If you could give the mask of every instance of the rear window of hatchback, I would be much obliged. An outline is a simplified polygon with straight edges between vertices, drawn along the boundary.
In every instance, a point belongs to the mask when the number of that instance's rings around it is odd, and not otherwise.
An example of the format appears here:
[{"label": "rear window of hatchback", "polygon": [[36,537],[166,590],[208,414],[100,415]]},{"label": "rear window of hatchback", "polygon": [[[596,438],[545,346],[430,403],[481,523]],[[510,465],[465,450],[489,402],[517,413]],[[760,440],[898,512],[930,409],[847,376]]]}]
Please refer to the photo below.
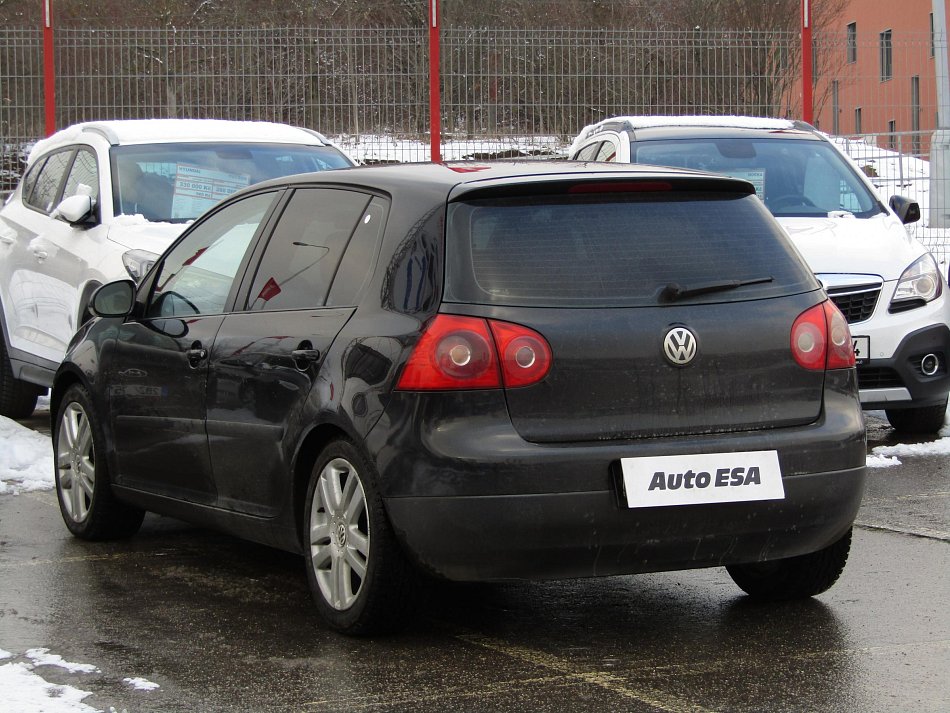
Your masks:
[{"label": "rear window of hatchback", "polygon": [[688,296],[690,302],[730,302],[783,296],[817,289],[816,281],[790,242],[755,195],[730,191],[660,190],[603,192],[599,190],[555,194],[488,197],[449,203],[446,243],[447,270],[445,300],[451,302],[536,307],[620,307],[657,306],[672,285],[691,290],[726,281],[753,282],[735,289],[716,290]]}]

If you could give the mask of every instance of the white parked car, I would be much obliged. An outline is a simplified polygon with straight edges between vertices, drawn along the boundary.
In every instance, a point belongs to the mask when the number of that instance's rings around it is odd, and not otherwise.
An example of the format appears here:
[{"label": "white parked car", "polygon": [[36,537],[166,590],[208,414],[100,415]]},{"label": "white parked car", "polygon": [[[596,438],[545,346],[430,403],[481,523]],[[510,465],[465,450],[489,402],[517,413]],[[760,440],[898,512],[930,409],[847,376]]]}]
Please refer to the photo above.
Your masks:
[{"label": "white parked car", "polygon": [[918,204],[908,199],[893,195],[885,205],[866,176],[829,138],[804,122],[746,117],[690,116],[634,116],[609,119],[585,128],[574,141],[569,157],[576,160],[629,162],[699,169],[747,179],[787,232],[849,322],[856,352],[861,400],[865,409],[883,409],[894,429],[911,432],[937,432],[944,423],[950,380],[947,361],[950,356],[950,300],[946,278],[927,249],[907,233],[904,226],[921,218]]},{"label": "white parked car", "polygon": [[33,412],[37,396],[49,386],[74,331],[88,318],[88,300],[99,285],[124,277],[141,278],[162,251],[200,214],[238,189],[269,178],[353,166],[353,161],[318,132],[285,125],[263,122],[164,119],[90,122],[71,126],[37,143],[30,155],[24,178],[0,210],[0,308],[3,338],[0,342],[0,415],[19,418]]}]

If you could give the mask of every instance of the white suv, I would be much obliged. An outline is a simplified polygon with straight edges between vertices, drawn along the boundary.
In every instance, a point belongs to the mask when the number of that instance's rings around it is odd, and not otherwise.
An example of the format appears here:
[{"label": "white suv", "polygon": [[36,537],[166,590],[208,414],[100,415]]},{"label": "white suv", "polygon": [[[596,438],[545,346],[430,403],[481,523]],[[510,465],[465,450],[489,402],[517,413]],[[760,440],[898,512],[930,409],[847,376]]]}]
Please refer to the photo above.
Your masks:
[{"label": "white suv", "polygon": [[857,360],[861,400],[865,409],[883,409],[894,429],[910,432],[937,432],[944,423],[950,380],[947,361],[950,356],[950,304],[947,283],[932,255],[903,227],[921,217],[917,203],[895,195],[885,205],[866,176],[834,143],[807,123],[784,120],[743,117],[693,116],[637,116],[609,119],[585,128],[573,143],[569,158],[585,161],[616,161],[693,168],[747,179],[789,235],[850,323]]},{"label": "white suv", "polygon": [[39,142],[31,152],[24,178],[0,210],[0,318],[3,338],[0,342],[0,416],[23,417],[33,411],[37,396],[49,386],[73,333],[88,317],[87,306],[93,291],[103,283],[124,277],[141,278],[157,257],[192,220],[223,198],[252,183],[285,175],[353,166],[353,161],[318,132],[274,123],[170,119],[90,122],[71,126]]}]

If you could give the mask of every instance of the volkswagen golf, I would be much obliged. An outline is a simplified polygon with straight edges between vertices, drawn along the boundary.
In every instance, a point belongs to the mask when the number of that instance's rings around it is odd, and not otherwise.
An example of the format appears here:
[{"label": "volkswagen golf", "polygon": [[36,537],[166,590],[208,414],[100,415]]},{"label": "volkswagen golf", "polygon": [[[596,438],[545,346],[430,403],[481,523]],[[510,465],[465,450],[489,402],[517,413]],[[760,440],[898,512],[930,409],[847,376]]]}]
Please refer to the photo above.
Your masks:
[{"label": "volkswagen golf", "polygon": [[765,600],[814,596],[832,586],[845,566],[865,478],[865,433],[848,325],[746,180],[673,169],[547,162],[367,167],[282,178],[241,190],[204,215],[161,256],[142,281],[109,282],[92,296],[92,319],[75,335],[55,379],[51,404],[58,498],[66,525],[75,536],[91,540],[131,536],[151,510],[303,555],[316,605],[329,626],[348,634],[369,634],[403,622],[425,577],[467,581],[569,578],[725,566],[742,591]]}]

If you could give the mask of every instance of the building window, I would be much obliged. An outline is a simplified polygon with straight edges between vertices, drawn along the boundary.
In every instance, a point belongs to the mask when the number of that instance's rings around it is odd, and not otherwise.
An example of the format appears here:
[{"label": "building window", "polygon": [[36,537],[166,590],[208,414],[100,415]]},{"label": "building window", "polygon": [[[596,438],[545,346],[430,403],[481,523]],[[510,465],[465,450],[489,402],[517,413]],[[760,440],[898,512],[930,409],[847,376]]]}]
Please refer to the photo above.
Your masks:
[{"label": "building window", "polygon": [[847,63],[855,63],[857,58],[857,41],[856,22],[852,22],[847,25]]},{"label": "building window", "polygon": [[838,80],[833,80],[831,84],[832,104],[832,134],[837,135],[840,133],[840,128],[839,115],[840,111],[839,94],[839,84]]},{"label": "building window", "polygon": [[935,48],[934,25],[934,15],[931,11],[929,14],[929,25],[930,29],[929,33],[930,41],[930,56],[933,57],[935,56]]},{"label": "building window", "polygon": [[856,107],[854,114],[854,134],[862,134],[862,111],[860,107]]},{"label": "building window", "polygon": [[892,79],[892,61],[893,57],[892,42],[892,31],[889,29],[880,33],[880,77],[881,81],[886,81]]},{"label": "building window", "polygon": [[888,136],[888,148],[892,150],[897,150],[898,145],[896,131],[896,120],[888,120],[887,126]]}]

